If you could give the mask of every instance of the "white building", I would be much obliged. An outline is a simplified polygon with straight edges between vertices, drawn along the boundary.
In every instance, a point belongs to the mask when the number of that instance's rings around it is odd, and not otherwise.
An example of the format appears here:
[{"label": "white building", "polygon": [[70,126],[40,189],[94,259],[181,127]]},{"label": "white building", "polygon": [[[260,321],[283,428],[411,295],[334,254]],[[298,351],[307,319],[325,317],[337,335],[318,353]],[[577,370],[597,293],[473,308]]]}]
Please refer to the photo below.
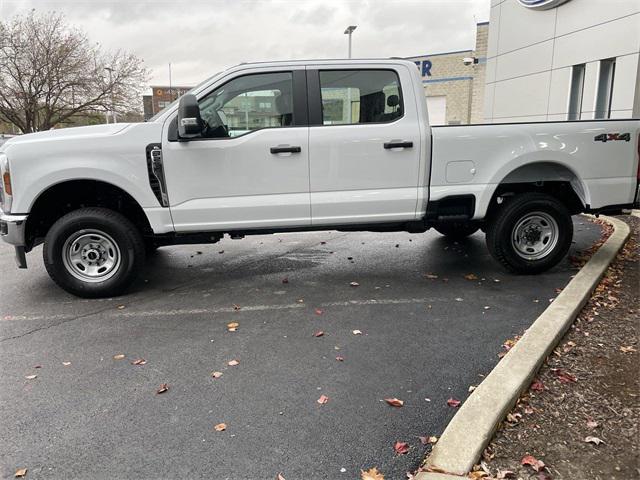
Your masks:
[{"label": "white building", "polygon": [[640,0],[491,0],[490,28],[488,44],[484,112],[485,122],[557,121],[602,118],[640,118]]}]

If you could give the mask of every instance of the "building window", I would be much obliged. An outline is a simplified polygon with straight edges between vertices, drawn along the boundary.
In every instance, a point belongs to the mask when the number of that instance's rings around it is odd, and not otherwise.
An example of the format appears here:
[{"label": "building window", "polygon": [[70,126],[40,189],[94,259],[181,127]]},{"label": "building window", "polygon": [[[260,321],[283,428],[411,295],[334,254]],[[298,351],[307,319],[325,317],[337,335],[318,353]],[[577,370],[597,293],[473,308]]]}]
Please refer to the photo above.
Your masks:
[{"label": "building window", "polygon": [[611,102],[613,87],[615,72],[615,58],[600,61],[600,65],[597,88],[596,100],[595,119],[601,119],[610,118],[611,108]]},{"label": "building window", "polygon": [[579,120],[581,116],[585,74],[585,64],[580,64],[572,66],[568,113],[568,120]]}]

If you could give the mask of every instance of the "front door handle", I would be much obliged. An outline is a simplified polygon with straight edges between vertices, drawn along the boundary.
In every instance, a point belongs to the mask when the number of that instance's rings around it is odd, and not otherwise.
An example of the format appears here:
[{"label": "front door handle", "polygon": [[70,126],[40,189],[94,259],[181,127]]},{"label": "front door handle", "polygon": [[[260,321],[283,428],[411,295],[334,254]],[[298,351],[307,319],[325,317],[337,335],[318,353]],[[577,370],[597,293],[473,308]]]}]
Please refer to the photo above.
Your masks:
[{"label": "front door handle", "polygon": [[412,148],[413,146],[413,142],[411,141],[390,141],[392,142],[388,142],[384,143],[384,148],[386,149],[401,148]]},{"label": "front door handle", "polygon": [[275,147],[271,147],[270,149],[270,153],[272,154],[287,153],[300,153],[301,151],[301,147],[299,146],[279,146]]}]

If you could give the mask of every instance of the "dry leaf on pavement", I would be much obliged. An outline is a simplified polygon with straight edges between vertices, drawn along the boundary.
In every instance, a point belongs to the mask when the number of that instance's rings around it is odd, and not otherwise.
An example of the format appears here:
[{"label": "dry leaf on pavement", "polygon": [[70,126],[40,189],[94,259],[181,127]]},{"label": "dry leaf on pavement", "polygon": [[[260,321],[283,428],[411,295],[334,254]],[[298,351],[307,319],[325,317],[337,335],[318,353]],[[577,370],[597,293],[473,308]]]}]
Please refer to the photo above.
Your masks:
[{"label": "dry leaf on pavement", "polygon": [[228,366],[235,366],[239,365],[239,361],[235,360],[232,360],[228,362]]},{"label": "dry leaf on pavement", "polygon": [[350,281],[350,286],[354,287],[358,287],[360,284],[358,282],[352,281],[351,283]]},{"label": "dry leaf on pavement", "polygon": [[324,334],[324,332],[322,331],[317,331],[312,335],[315,337],[322,337]]},{"label": "dry leaf on pavement", "polygon": [[404,405],[404,401],[397,398],[386,398],[385,401],[386,402],[391,406],[396,407],[401,407]]},{"label": "dry leaf on pavement", "polygon": [[538,379],[536,379],[531,385],[531,390],[540,392],[545,390],[545,387],[542,381]]},{"label": "dry leaf on pavement", "polygon": [[212,372],[211,376],[216,379],[221,377],[222,375],[223,377],[223,373],[218,371],[213,371],[215,372]]},{"label": "dry leaf on pavement", "polygon": [[169,388],[168,384],[164,383],[160,385],[157,391],[157,394],[161,394],[167,392]]},{"label": "dry leaf on pavement", "polygon": [[71,362],[62,362],[63,366],[70,366],[71,364]]},{"label": "dry leaf on pavement", "polygon": [[116,360],[120,360],[125,358],[125,355],[123,354],[117,354],[113,356],[113,359]]},{"label": "dry leaf on pavement", "polygon": [[361,335],[362,333],[362,331],[356,329],[355,331],[354,329],[352,333],[355,335]]},{"label": "dry leaf on pavement", "polygon": [[418,437],[423,445],[433,444],[437,443],[438,439],[438,437],[436,436],[420,436]]},{"label": "dry leaf on pavement", "polygon": [[216,431],[221,432],[226,430],[227,426],[225,423],[220,423],[216,425],[215,424],[214,428]]},{"label": "dry leaf on pavement", "polygon": [[604,442],[603,440],[597,437],[592,436],[588,436],[583,440],[587,443],[592,443],[596,445],[599,445]]},{"label": "dry leaf on pavement", "polygon": [[454,398],[449,398],[447,401],[447,405],[451,407],[456,408],[461,404],[461,401]]},{"label": "dry leaf on pavement", "polygon": [[325,404],[329,401],[329,397],[325,395],[321,395],[317,401],[317,403],[321,404],[321,405]]},{"label": "dry leaf on pavement", "polygon": [[545,466],[544,462],[535,458],[534,456],[530,455],[525,455],[521,460],[521,465],[526,466],[530,466],[537,472],[538,472],[546,467]]},{"label": "dry leaf on pavement", "polygon": [[344,361],[344,357],[340,356],[336,356],[336,360],[341,362]]},{"label": "dry leaf on pavement", "polygon": [[29,375],[25,376],[25,379],[30,380],[37,378],[37,375],[35,374],[31,375]]},{"label": "dry leaf on pavement", "polygon": [[638,351],[632,346],[621,346],[619,350],[623,353],[632,353]]},{"label": "dry leaf on pavement", "polygon": [[235,332],[238,328],[239,327],[239,323],[237,322],[232,322],[227,324],[227,330],[231,332]]},{"label": "dry leaf on pavement", "polygon": [[26,476],[27,472],[27,468],[21,468],[16,470],[15,475],[14,473],[15,478],[22,478]]},{"label": "dry leaf on pavement", "polygon": [[594,429],[598,427],[599,425],[597,422],[592,419],[589,419],[586,424],[586,426],[590,429]]},{"label": "dry leaf on pavement", "polygon": [[394,450],[397,454],[402,455],[408,453],[409,449],[409,445],[407,444],[409,443],[396,441],[394,445]]},{"label": "dry leaf on pavement", "polygon": [[376,467],[373,467],[367,471],[361,470],[361,480],[384,480],[384,477],[382,473],[378,471]]},{"label": "dry leaf on pavement", "polygon": [[478,280],[478,276],[472,273],[471,273],[464,275],[464,277],[467,280],[473,281]]},{"label": "dry leaf on pavement", "polygon": [[316,308],[315,310],[315,314],[318,315],[322,315],[324,312],[325,311],[319,308]]},{"label": "dry leaf on pavement", "polygon": [[142,358],[138,358],[140,359],[137,359],[130,363],[133,365],[141,366],[146,364],[146,360]]}]

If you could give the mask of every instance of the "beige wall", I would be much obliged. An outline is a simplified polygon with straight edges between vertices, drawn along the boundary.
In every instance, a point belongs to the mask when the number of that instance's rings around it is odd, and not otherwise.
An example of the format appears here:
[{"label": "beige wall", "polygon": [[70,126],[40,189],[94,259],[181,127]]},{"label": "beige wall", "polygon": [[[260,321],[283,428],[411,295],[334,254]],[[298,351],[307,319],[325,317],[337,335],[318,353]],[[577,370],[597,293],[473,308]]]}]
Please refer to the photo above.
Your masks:
[{"label": "beige wall", "polygon": [[[446,96],[446,124],[456,124],[483,123],[483,110],[487,45],[489,28],[488,23],[477,24],[477,31],[476,44],[474,49],[438,54],[411,57],[407,59],[420,63],[419,70],[425,61],[431,62],[430,75],[423,75],[423,82],[426,96]],[[478,63],[473,65],[465,65],[462,60],[467,57],[474,57],[478,58]]]}]

